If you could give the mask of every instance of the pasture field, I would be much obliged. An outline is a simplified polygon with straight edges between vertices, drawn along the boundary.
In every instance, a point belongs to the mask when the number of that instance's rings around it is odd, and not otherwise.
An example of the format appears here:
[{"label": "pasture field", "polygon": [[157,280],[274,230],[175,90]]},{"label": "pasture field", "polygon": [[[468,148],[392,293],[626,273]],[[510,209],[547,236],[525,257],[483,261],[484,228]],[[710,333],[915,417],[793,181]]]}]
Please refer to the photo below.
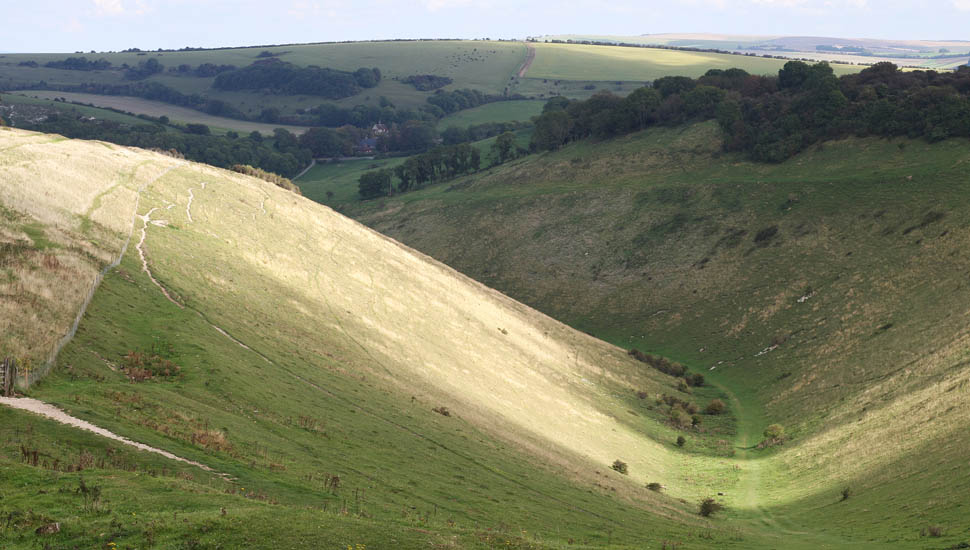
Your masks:
[{"label": "pasture field", "polygon": [[[933,144],[902,139],[848,139],[818,146],[778,165],[756,164],[720,150],[720,133],[714,122],[673,129],[658,128],[615,140],[571,144],[560,151],[526,158],[464,180],[345,210],[359,220],[573,326],[625,347],[648,349],[696,366],[735,396],[740,418],[739,467],[756,470],[758,482],[740,481],[749,512],[792,542],[816,538],[823,547],[841,547],[837,537],[859,538],[889,547],[948,546],[970,540],[962,508],[968,480],[961,476],[970,439],[962,427],[969,421],[966,316],[969,224],[965,186],[970,164],[965,139]],[[761,430],[772,421],[784,424],[791,439],[772,451],[750,448],[761,440]],[[938,527],[944,540],[923,538]]]},{"label": "pasture field", "polygon": [[68,102],[83,103],[120,110],[136,114],[145,114],[153,117],[168,116],[172,122],[206,124],[215,133],[224,133],[231,129],[243,135],[255,131],[271,136],[276,128],[284,128],[297,135],[307,131],[305,127],[244,121],[211,115],[192,109],[135,97],[118,96],[37,90],[24,90],[16,94],[27,97],[52,100],[56,98],[63,98]]},{"label": "pasture field", "polygon": [[[680,76],[699,77],[710,69],[741,68],[753,74],[776,74],[786,61],[757,57],[660,49],[572,44],[535,43],[536,57],[525,76],[531,79],[552,79],[582,81],[650,81],[663,76]],[[859,71],[860,66],[833,65],[836,76]]]},{"label": "pasture field", "polygon": [[515,100],[491,103],[454,113],[443,118],[438,123],[439,130],[443,130],[449,127],[466,127],[485,123],[514,121],[529,122],[532,117],[541,114],[544,105],[544,101],[528,100]]}]

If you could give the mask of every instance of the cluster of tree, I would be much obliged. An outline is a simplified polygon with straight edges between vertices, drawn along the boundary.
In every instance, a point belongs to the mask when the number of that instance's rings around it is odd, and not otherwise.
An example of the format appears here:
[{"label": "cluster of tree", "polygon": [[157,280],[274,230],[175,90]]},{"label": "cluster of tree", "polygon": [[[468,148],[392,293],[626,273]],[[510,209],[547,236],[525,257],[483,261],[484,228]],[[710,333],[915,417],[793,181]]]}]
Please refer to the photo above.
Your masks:
[{"label": "cluster of tree", "polygon": [[141,62],[135,67],[127,67],[124,74],[125,79],[130,80],[142,80],[160,72],[164,71],[164,66],[156,58],[151,58],[142,62]]},{"label": "cluster of tree", "polygon": [[[398,192],[406,192],[419,189],[425,186],[450,180],[466,174],[479,171],[482,167],[481,152],[468,142],[452,145],[438,146],[422,154],[412,156],[392,170],[386,169],[363,174],[359,180],[359,193],[362,199],[369,199]],[[516,146],[514,133],[506,132],[497,137],[491,148],[492,166],[508,162],[528,152]],[[396,187],[392,184],[391,175],[396,177],[398,182]]]},{"label": "cluster of tree", "polygon": [[364,200],[393,194],[395,190],[392,180],[392,174],[398,181],[396,188],[397,192],[405,192],[450,179],[466,173],[478,171],[481,166],[481,156],[479,150],[466,143],[457,145],[436,147],[425,153],[409,157],[405,162],[393,168],[363,173],[359,180],[359,193]]},{"label": "cluster of tree", "polygon": [[465,142],[472,142],[481,140],[508,132],[512,132],[530,126],[530,123],[514,121],[508,122],[494,122],[472,125],[466,128],[451,126],[442,131],[440,136],[445,145],[452,145]]},{"label": "cluster of tree", "polygon": [[402,82],[410,84],[419,91],[429,91],[438,89],[450,84],[454,81],[451,78],[437,75],[426,74],[424,75],[412,75],[403,79]]},{"label": "cluster of tree", "polygon": [[354,72],[342,71],[314,66],[299,67],[272,57],[260,60],[244,68],[222,72],[216,76],[213,86],[221,90],[267,90],[273,93],[292,95],[305,94],[337,99],[353,96],[365,88],[375,87],[381,79],[380,69],[374,68],[361,68]]},{"label": "cluster of tree", "polygon": [[199,77],[212,77],[225,72],[235,70],[239,68],[233,65],[225,64],[220,65],[209,63],[204,63],[197,66],[194,70],[190,64],[179,64],[173,71],[183,75],[191,75]]},{"label": "cluster of tree", "polygon": [[[339,128],[313,127],[299,137],[300,146],[311,151],[314,157],[336,157],[353,155],[360,142],[369,137],[370,131],[347,124]],[[380,153],[395,151],[417,153],[426,151],[434,147],[437,137],[434,125],[424,121],[410,120],[402,124],[392,124],[386,133],[377,137],[375,150]]]},{"label": "cluster of tree", "polygon": [[439,90],[434,94],[427,98],[427,102],[437,109],[433,111],[438,118],[458,111],[471,108],[496,101],[501,101],[507,99],[506,97],[494,95],[486,94],[477,90],[465,89],[459,90],[447,91]]},{"label": "cluster of tree", "polygon": [[919,71],[903,72],[889,62],[878,63],[855,74],[836,77],[828,63],[811,64],[789,60],[776,77],[750,75],[741,69],[711,70],[700,78],[664,77],[621,98],[602,91],[586,101],[570,101],[560,97],[551,99],[537,119],[531,147],[537,150],[554,150],[569,142],[591,136],[607,138],[657,125],[676,125],[695,120],[716,119],[725,133],[725,150],[745,151],[753,160],[779,163],[818,141],[856,135],[923,137],[931,141],[959,136],[970,137],[970,67],[951,72]]},{"label": "cluster of tree", "polygon": [[[70,57],[64,60],[58,61],[51,61],[45,64],[45,67],[59,69],[84,71],[103,70],[111,68],[111,64],[107,59],[89,60],[83,57]],[[33,66],[37,66],[35,62]]]},{"label": "cluster of tree", "polygon": [[383,97],[379,106],[371,105],[357,105],[350,109],[342,108],[333,104],[322,104],[308,111],[311,116],[305,122],[311,125],[316,125],[332,127],[351,125],[363,128],[381,122],[388,124],[396,122],[403,123],[412,120],[424,120],[431,121],[436,118],[428,111],[417,111],[397,108]]},{"label": "cluster of tree", "polygon": [[[258,167],[265,171],[290,176],[294,175],[310,162],[311,155],[309,151],[300,147],[296,136],[284,129],[277,129],[272,138],[265,138],[255,131],[247,137],[239,137],[234,131],[222,136],[211,135],[205,125],[194,125],[193,133],[179,127],[166,126],[157,120],[140,124],[126,124],[108,120],[89,120],[75,112],[52,109],[43,122],[22,125],[27,129],[63,135],[70,138],[102,140],[122,145],[176,152],[187,159],[228,169],[237,164]],[[148,121],[152,117],[140,117]]]},{"label": "cluster of tree", "polygon": [[644,363],[665,374],[676,377],[682,377],[684,387],[698,387],[704,385],[704,378],[702,374],[696,373],[690,373],[688,369],[683,365],[677,362],[672,362],[665,357],[644,353],[634,348],[629,350],[628,354],[643,363]]},{"label": "cluster of tree", "polygon": [[846,52],[856,54],[869,53],[866,48],[858,46],[844,46],[822,45],[816,45],[816,51],[831,52],[839,52],[844,53]]}]

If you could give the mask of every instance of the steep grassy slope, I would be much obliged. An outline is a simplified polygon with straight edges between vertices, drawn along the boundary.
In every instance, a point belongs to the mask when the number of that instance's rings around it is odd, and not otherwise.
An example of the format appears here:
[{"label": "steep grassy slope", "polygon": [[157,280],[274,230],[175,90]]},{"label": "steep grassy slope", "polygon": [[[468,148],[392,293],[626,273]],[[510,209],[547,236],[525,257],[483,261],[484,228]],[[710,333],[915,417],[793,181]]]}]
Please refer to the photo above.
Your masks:
[{"label": "steep grassy slope", "polygon": [[[156,457],[16,411],[0,407],[0,461],[4,540],[12,548],[95,546],[310,548],[594,547],[639,548],[677,541],[684,547],[773,545],[778,539],[749,523],[712,522],[695,514],[698,499],[737,487],[740,477],[732,459],[733,415],[703,417],[702,430],[681,431],[671,427],[653,397],[673,393],[702,405],[721,394],[709,386],[679,395],[674,380],[629,358],[624,351],[569,328],[317,204],[255,179],[149,153],[7,129],[0,132],[4,208],[77,235],[71,250],[103,242],[113,252],[133,227],[133,240],[119,267],[108,272],[77,332],[50,375],[28,393],[111,431],[210,466],[210,473]],[[59,535],[35,535],[33,530],[55,520],[63,524]],[[629,476],[609,469],[616,458],[629,464]],[[644,488],[650,480],[666,484],[665,494]],[[54,268],[42,264],[29,269],[49,277]],[[21,239],[31,255],[42,241]],[[679,434],[689,437],[683,449],[673,444]]]},{"label": "steep grassy slope", "polygon": [[[916,545],[932,525],[953,543],[969,539],[963,502],[968,485],[965,457],[970,450],[967,359],[970,221],[968,217],[970,158],[965,140],[930,144],[921,141],[856,139],[824,144],[781,165],[759,165],[719,152],[720,134],[712,123],[677,129],[657,129],[609,142],[574,144],[559,152],[525,159],[483,175],[377,203],[363,204],[353,214],[375,228],[565,322],[621,345],[662,352],[706,373],[734,392],[743,411],[740,443],[756,444],[766,424],[779,421],[789,429],[790,441],[775,450],[744,450],[742,458],[759,473],[742,484],[752,495],[742,501],[769,527],[797,539],[813,535],[857,536],[883,544]],[[852,496],[840,503],[845,486]]]}]

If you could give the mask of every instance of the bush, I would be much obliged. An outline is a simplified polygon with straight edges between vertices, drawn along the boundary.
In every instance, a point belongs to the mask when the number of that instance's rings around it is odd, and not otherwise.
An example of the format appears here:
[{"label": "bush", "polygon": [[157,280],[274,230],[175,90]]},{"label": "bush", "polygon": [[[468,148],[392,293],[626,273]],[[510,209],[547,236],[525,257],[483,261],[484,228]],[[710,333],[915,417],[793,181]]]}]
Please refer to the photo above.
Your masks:
[{"label": "bush", "polygon": [[637,391],[636,396],[637,394],[638,399],[642,399],[640,400],[646,399],[646,398],[648,395],[649,394],[645,391],[640,390],[642,391]]},{"label": "bush", "polygon": [[713,399],[708,405],[705,409],[705,414],[712,415],[717,415],[723,413],[726,409],[726,405],[722,400],[718,399]]},{"label": "bush", "polygon": [[852,496],[852,492],[851,488],[847,486],[847,487],[843,488],[841,492],[841,500],[844,501],[851,497]]},{"label": "bush", "polygon": [[663,490],[663,486],[661,483],[657,482],[651,482],[646,485],[646,486],[649,490],[657,492],[661,492]]},{"label": "bush", "polygon": [[679,379],[677,387],[678,390],[684,393],[690,394],[691,392],[690,387],[688,383],[685,379]]},{"label": "bush", "polygon": [[611,465],[611,469],[612,469],[622,474],[627,475],[628,473],[628,464],[618,459]]},{"label": "bush", "polygon": [[686,438],[683,436],[678,436],[676,443],[678,447],[682,447],[684,446],[686,442]]},{"label": "bush", "polygon": [[708,517],[721,510],[722,510],[723,506],[715,501],[713,498],[706,498],[701,501],[699,509],[699,514],[705,517]]},{"label": "bush", "polygon": [[689,386],[695,387],[699,387],[704,385],[704,375],[697,373],[692,374],[685,374],[685,378],[686,382]]},{"label": "bush", "polygon": [[244,174],[262,179],[299,195],[302,194],[299,187],[293,184],[291,180],[280,175],[247,165],[236,164],[231,167],[231,171]]},{"label": "bush", "polygon": [[778,424],[771,424],[764,430],[763,434],[766,439],[780,439],[784,437],[784,429],[782,425]]},{"label": "bush", "polygon": [[451,416],[450,411],[448,408],[443,406],[438,406],[440,407],[435,407],[431,410],[445,417],[449,417]]},{"label": "bush", "polygon": [[941,526],[935,525],[937,526],[931,526],[927,527],[926,532],[930,537],[943,537],[943,530]]}]

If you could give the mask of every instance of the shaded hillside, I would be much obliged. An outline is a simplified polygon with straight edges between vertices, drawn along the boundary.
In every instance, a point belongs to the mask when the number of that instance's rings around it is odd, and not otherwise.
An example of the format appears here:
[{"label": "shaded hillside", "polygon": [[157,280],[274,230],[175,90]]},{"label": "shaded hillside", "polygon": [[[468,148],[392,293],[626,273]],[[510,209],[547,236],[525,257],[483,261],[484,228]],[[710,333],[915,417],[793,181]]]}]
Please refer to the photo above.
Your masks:
[{"label": "shaded hillside", "polygon": [[575,143],[558,152],[521,160],[487,173],[382,202],[361,204],[352,214],[375,228],[561,320],[620,345],[658,351],[677,358],[731,388],[745,409],[742,431],[756,444],[765,425],[778,421],[786,427],[790,439],[775,451],[757,451],[763,492],[759,506],[771,509],[776,528],[801,541],[810,533],[854,534],[887,544],[914,545],[935,526],[955,543],[968,538],[961,508],[967,481],[961,474],[970,438],[962,428],[968,420],[966,354],[970,224],[965,183],[970,175],[970,154],[964,139],[933,144],[905,139],[849,139],[821,144],[779,165],[758,164],[721,151],[721,133],[713,123],[674,128],[660,128],[608,141]]}]

